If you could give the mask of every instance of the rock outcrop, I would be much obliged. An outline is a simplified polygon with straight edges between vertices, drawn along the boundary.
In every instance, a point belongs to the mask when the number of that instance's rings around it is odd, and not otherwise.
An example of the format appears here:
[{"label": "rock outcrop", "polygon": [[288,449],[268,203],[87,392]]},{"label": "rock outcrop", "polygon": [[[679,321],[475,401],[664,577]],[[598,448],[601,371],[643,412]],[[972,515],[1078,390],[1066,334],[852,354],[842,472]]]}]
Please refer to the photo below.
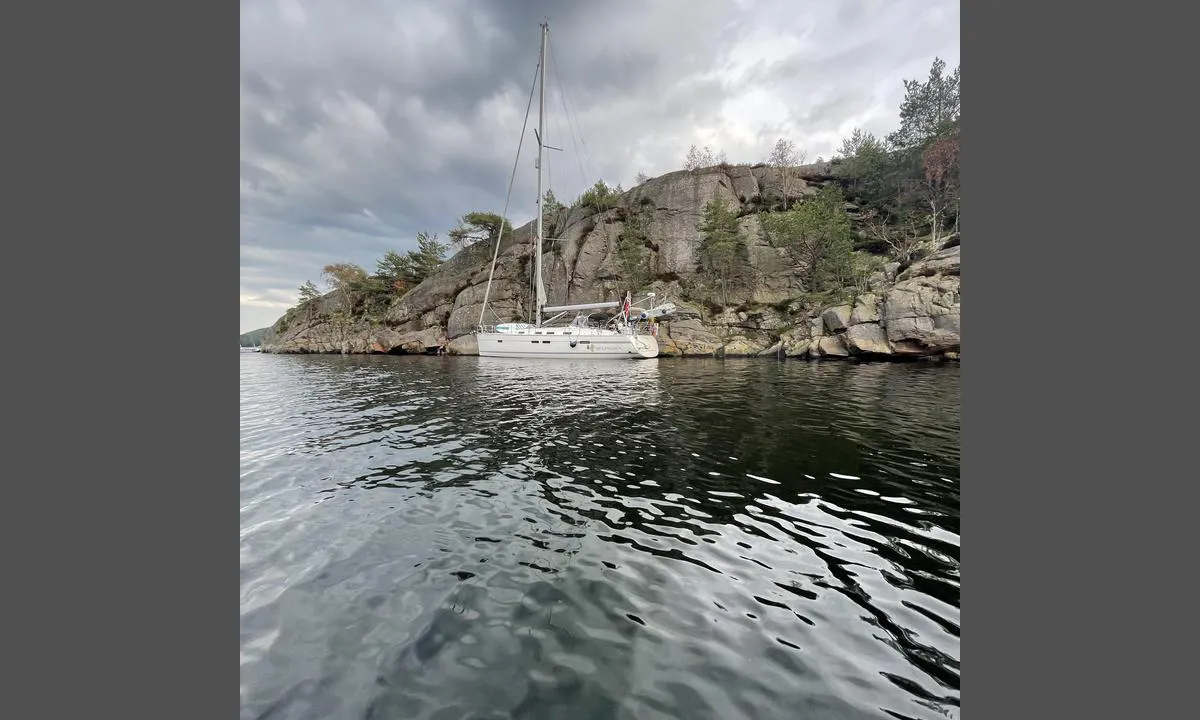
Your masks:
[{"label": "rock outcrop", "polygon": [[899,275],[895,282],[883,283],[877,290],[859,295],[853,301],[828,308],[808,323],[802,323],[782,334],[778,353],[788,357],[841,357],[852,356],[885,357],[957,357],[960,349],[959,245],[936,252],[925,261],[915,263]]},{"label": "rock outcrop", "polygon": [[[652,291],[677,303],[680,312],[661,324],[658,341],[663,356],[764,356],[798,358],[874,358],[957,357],[960,350],[960,245],[956,241],[905,268],[889,262],[867,280],[865,288],[846,289],[838,302],[810,308],[794,263],[765,237],[758,213],[780,206],[782,182],[778,170],[767,166],[743,166],[674,172],[645,182],[622,195],[615,206],[601,211],[578,206],[550,219],[542,263],[550,304],[566,304],[619,299],[627,291]],[[262,338],[264,353],[478,353],[472,332],[480,320],[493,250],[488,243],[479,243],[452,256],[438,271],[369,320],[347,299],[331,293],[282,317]],[[699,224],[706,203],[715,198],[737,211],[747,250],[739,274],[749,280],[727,289],[698,272]],[[532,222],[503,237],[484,321],[490,323],[524,319],[530,305],[529,273],[533,231]],[[811,196],[828,177],[810,167],[791,180],[790,197]],[[628,226],[642,229],[633,248],[637,266],[631,269]]]}]

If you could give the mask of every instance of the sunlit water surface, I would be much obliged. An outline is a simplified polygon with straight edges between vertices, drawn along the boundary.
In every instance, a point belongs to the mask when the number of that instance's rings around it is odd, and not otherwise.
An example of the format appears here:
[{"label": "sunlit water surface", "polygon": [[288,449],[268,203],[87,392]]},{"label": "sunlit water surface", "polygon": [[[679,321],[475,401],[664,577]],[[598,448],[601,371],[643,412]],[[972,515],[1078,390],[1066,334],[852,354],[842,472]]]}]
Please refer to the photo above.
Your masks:
[{"label": "sunlit water surface", "polygon": [[698,360],[592,362],[443,357],[281,356],[241,353],[241,694],[243,718],[714,718],[957,718],[959,714],[959,371],[958,366]]}]

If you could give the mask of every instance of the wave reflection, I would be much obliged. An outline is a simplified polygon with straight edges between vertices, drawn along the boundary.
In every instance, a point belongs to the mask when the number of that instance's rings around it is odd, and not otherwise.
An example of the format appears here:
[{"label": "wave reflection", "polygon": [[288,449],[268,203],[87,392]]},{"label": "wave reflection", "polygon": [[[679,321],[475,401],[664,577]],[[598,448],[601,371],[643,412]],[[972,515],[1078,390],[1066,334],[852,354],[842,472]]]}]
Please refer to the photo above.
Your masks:
[{"label": "wave reflection", "polygon": [[243,716],[496,717],[957,717],[959,704],[958,369],[953,367],[716,361],[603,362],[453,358],[280,357],[249,354],[243,357]]}]

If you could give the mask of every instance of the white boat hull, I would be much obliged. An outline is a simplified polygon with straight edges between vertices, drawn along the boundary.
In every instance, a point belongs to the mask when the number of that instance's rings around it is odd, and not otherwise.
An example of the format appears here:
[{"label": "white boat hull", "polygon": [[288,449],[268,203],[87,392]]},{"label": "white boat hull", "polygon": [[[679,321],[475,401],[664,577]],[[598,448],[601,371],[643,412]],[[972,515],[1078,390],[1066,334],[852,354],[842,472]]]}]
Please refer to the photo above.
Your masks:
[{"label": "white boat hull", "polygon": [[567,359],[578,358],[611,359],[648,359],[657,357],[659,353],[657,339],[651,335],[601,334],[537,334],[528,331],[520,333],[476,332],[479,356],[493,357]]}]

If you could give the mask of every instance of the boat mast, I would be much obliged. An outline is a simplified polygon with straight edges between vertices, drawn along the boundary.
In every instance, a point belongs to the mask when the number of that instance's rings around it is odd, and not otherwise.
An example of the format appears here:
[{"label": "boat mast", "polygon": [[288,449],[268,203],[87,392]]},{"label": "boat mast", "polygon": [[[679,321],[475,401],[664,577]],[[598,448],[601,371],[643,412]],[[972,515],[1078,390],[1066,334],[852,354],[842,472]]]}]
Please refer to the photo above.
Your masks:
[{"label": "boat mast", "polygon": [[535,326],[540,327],[542,323],[542,311],[546,300],[542,276],[542,261],[544,201],[542,187],[542,172],[544,129],[545,82],[546,70],[546,54],[548,31],[548,21],[541,24],[542,31],[539,67],[540,76],[539,83],[539,115],[537,135],[538,147],[537,164],[537,211],[535,251]]}]

